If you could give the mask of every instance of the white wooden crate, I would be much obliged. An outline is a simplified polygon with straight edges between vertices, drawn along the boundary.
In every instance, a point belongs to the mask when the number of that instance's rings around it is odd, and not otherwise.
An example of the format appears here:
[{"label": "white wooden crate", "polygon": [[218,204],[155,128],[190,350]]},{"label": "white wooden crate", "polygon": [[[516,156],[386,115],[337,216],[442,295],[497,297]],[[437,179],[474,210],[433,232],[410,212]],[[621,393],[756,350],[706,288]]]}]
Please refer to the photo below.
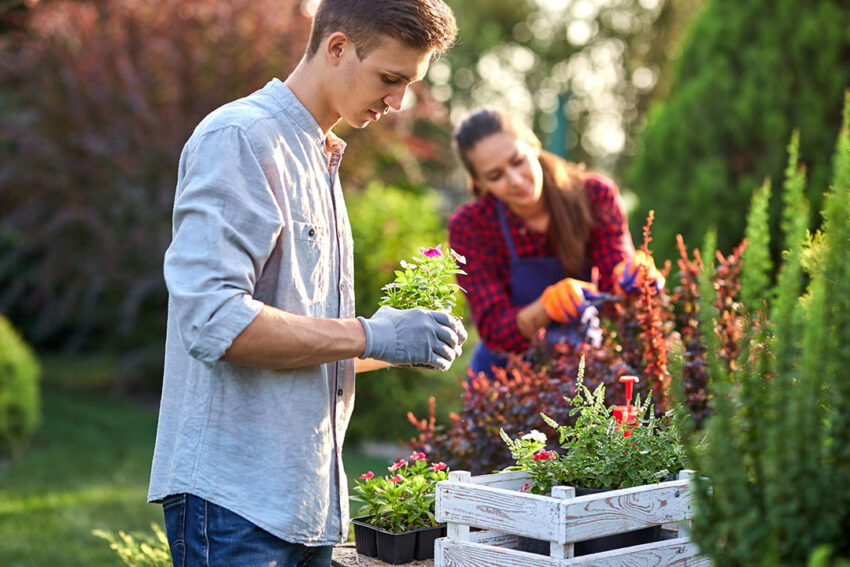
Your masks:
[{"label": "white wooden crate", "polygon": [[[688,491],[690,471],[683,471],[677,480],[577,497],[573,487],[554,487],[552,497],[518,492],[528,480],[527,472],[515,472],[476,476],[464,471],[453,471],[447,481],[438,482],[436,496],[437,521],[448,523],[448,537],[437,540],[435,548],[435,567],[568,567],[572,566],[625,567],[667,566],[709,567],[709,560],[697,555],[697,546],[689,541],[688,528],[692,512]],[[670,523],[678,524],[678,538],[582,556],[574,558],[574,542]],[[550,541],[550,556],[543,556],[518,550],[518,535]],[[469,532],[471,526],[483,531]]]}]

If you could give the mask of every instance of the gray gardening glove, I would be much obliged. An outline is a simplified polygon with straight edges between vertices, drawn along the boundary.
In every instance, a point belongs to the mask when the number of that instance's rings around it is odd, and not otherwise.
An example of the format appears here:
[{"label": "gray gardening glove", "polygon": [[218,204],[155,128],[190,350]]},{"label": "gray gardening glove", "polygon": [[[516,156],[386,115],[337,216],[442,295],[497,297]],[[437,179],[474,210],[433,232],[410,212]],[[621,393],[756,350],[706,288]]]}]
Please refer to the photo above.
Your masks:
[{"label": "gray gardening glove", "polygon": [[383,306],[371,318],[357,317],[363,326],[366,336],[366,348],[361,358],[373,358],[394,364],[420,366],[446,371],[462,351],[461,346],[467,337],[467,333],[459,319],[441,311],[430,311],[419,308],[404,310]]}]

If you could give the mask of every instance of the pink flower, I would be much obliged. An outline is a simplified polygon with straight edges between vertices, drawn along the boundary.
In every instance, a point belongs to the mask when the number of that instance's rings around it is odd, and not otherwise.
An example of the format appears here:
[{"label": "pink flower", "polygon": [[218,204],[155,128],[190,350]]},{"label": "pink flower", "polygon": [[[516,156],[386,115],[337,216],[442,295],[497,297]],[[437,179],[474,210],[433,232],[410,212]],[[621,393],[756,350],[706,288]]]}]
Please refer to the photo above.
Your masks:
[{"label": "pink flower", "polygon": [[526,482],[522,488],[521,487],[520,492],[524,492],[530,485],[530,483]]},{"label": "pink flower", "polygon": [[414,452],[408,457],[412,460],[425,460],[426,456],[424,452]]},{"label": "pink flower", "polygon": [[361,475],[360,478],[365,480],[373,478],[375,476],[373,472],[372,471],[368,471],[368,472]]},{"label": "pink flower", "polygon": [[431,465],[431,470],[435,472],[440,471],[446,468],[446,463],[435,463]]},{"label": "pink flower", "polygon": [[554,460],[556,457],[556,453],[553,451],[549,452],[542,448],[540,451],[532,456],[532,460],[536,461],[547,460]]},{"label": "pink flower", "polygon": [[395,472],[400,468],[407,467],[408,463],[405,459],[400,459],[390,467],[388,467],[389,472]]},{"label": "pink flower", "polygon": [[399,482],[405,479],[400,475],[395,475],[397,476],[387,479],[391,482]]},{"label": "pink flower", "polygon": [[420,251],[423,255],[430,258],[434,257],[438,257],[443,256],[438,244],[438,247],[434,248],[421,248]]}]

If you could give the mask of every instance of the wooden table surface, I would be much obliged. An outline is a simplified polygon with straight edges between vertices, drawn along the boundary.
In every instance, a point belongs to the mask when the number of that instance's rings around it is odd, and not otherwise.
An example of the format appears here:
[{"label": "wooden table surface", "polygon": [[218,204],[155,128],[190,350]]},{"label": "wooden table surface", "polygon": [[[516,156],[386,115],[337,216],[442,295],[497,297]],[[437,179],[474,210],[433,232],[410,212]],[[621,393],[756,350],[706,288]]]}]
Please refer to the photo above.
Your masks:
[{"label": "wooden table surface", "polygon": [[[348,542],[336,546],[333,553],[332,562],[332,567],[385,567],[391,565],[375,558],[372,558],[357,554],[355,548],[354,542]],[[430,560],[413,561],[404,565],[411,567],[433,567],[434,561]]]}]

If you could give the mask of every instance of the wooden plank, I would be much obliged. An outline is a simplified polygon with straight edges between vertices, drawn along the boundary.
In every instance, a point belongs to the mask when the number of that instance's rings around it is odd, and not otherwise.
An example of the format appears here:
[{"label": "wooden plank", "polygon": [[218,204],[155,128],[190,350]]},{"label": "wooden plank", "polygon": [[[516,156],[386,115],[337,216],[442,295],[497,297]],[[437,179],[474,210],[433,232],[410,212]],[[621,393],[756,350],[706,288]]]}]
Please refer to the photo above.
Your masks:
[{"label": "wooden plank", "polygon": [[552,541],[562,544],[566,543],[563,508],[564,502],[553,498],[490,487],[447,481],[437,483],[436,492],[436,516],[438,522],[457,523],[480,528],[490,529]]},{"label": "wooden plank", "polygon": [[492,530],[481,530],[483,531],[470,532],[468,541],[497,547],[504,547],[513,549],[517,549],[519,544],[519,535],[505,533]]},{"label": "wooden plank", "polygon": [[475,476],[471,478],[471,482],[475,484],[508,490],[520,490],[529,479],[529,475],[527,471],[513,471],[509,472]]},{"label": "wooden plank", "polygon": [[435,567],[566,567],[566,560],[553,558],[514,550],[489,546],[471,542],[466,542],[443,538],[437,541],[435,548]]},{"label": "wooden plank", "polygon": [[[693,513],[688,495],[688,480],[677,480],[653,485],[630,488],[579,497],[563,501],[566,511],[566,541],[579,541],[638,529],[653,525],[669,523],[692,517]],[[534,536],[543,539],[551,539],[546,537]]]},{"label": "wooden plank", "polygon": [[698,548],[686,538],[675,539],[593,554],[567,560],[566,567],[710,567],[710,559],[698,555]]}]

